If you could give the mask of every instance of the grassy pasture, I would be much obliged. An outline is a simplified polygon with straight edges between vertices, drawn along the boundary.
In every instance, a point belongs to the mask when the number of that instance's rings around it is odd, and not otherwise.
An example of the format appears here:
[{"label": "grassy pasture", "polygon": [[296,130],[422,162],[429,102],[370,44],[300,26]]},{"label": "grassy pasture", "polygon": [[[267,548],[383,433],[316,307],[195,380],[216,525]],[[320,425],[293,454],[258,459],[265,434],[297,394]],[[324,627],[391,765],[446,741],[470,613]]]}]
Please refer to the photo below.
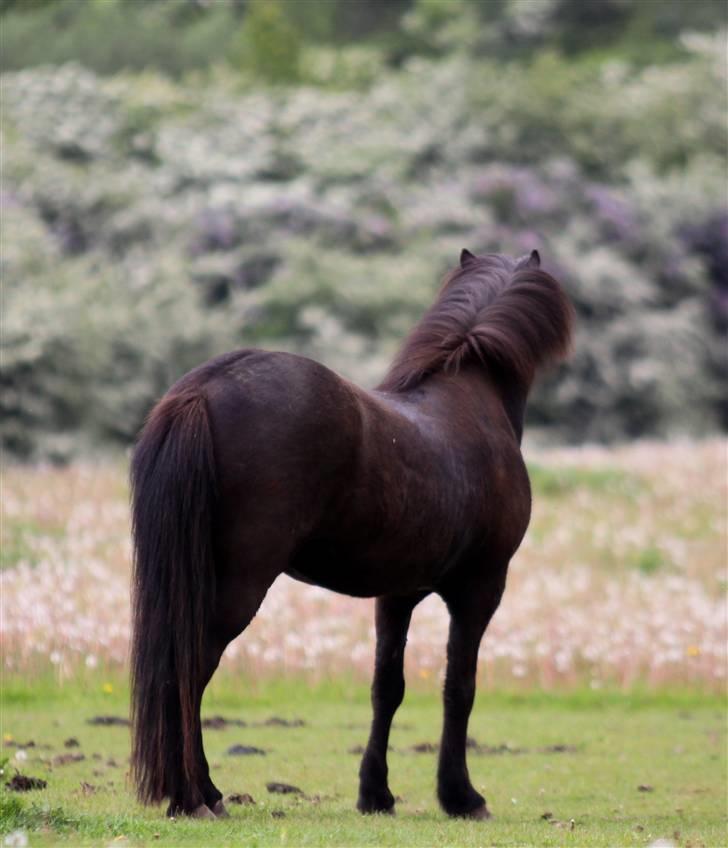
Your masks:
[{"label": "grassy pasture", "polygon": [[[30,845],[167,845],[227,846],[330,845],[468,846],[497,845],[647,846],[660,837],[680,846],[725,846],[726,749],[723,701],[717,696],[575,692],[568,694],[480,694],[473,713],[471,735],[483,748],[468,755],[472,780],[485,794],[495,818],[486,823],[447,820],[434,798],[435,753],[414,753],[413,746],[438,742],[441,714],[438,694],[432,686],[410,691],[397,717],[391,742],[390,783],[399,800],[396,817],[361,817],[355,809],[359,756],[349,752],[365,742],[370,714],[366,687],[358,683],[312,686],[298,682],[245,683],[227,680],[213,687],[202,714],[244,720],[248,726],[206,730],[206,746],[216,782],[224,793],[250,793],[255,805],[230,805],[231,820],[211,822],[165,819],[161,810],[138,807],[127,780],[128,728],[89,725],[86,719],[98,715],[126,715],[127,695],[122,686],[105,693],[100,682],[62,688],[40,681],[32,688],[13,683],[6,686],[2,718],[6,756],[17,757],[16,743],[34,742],[20,761],[12,758],[5,768],[48,780],[48,788],[23,794],[2,791],[2,831],[26,831]],[[304,794],[278,795],[266,791],[269,780],[297,785]],[[268,753],[235,758],[225,753],[234,744],[254,746]],[[304,726],[288,727],[265,725],[273,717],[304,720]],[[64,764],[58,757],[81,754],[85,759]],[[80,746],[63,747],[72,736]]]}]

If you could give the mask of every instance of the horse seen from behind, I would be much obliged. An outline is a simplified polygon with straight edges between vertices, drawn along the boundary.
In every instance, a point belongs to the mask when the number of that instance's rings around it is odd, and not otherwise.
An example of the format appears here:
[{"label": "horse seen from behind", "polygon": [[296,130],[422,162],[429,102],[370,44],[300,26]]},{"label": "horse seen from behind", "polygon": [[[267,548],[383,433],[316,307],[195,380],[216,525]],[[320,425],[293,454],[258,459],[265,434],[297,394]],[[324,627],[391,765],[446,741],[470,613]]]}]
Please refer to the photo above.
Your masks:
[{"label": "horse seen from behind", "polygon": [[436,301],[408,337],[381,384],[373,391],[363,390],[313,360],[290,354],[245,348],[211,360],[182,377],[153,408],[135,448],[131,470],[134,550],[132,659],[132,769],[141,802],[169,801],[168,815],[226,816],[221,793],[212,782],[203,748],[200,714],[201,697],[227,645],[247,628],[273,582],[282,574],[350,596],[376,597],[376,657],[372,688],[373,722],[360,770],[358,809],[363,813],[392,812],[395,800],[388,786],[387,749],[392,718],[404,696],[403,656],[410,619],[416,604],[433,592],[442,597],[450,613],[443,725],[437,776],[438,799],[447,815],[480,819],[489,817],[485,799],[473,788],[466,763],[466,735],[475,689],[479,642],[504,592],[508,566],[526,531],[531,511],[530,484],[520,449],[527,396],[539,367],[565,356],[570,346],[573,308],[558,282],[541,268],[537,251],[519,259],[493,254],[478,257],[464,250],[458,268],[448,275]]}]

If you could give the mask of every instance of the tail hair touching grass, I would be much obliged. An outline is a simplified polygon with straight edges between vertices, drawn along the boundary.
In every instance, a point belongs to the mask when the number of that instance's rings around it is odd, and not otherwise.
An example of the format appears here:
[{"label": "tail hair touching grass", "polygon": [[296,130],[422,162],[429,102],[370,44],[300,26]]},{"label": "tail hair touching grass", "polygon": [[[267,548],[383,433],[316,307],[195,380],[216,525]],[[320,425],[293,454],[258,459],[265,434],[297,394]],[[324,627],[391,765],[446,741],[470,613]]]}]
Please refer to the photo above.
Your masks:
[{"label": "tail hair touching grass", "polygon": [[179,797],[184,787],[199,786],[196,749],[199,736],[199,703],[205,629],[214,598],[214,564],[212,544],[212,518],[216,495],[215,462],[206,401],[201,393],[190,390],[165,396],[152,411],[135,449],[131,466],[132,528],[134,547],[132,602],[131,686],[132,692],[132,773],[140,800],[146,804]]}]

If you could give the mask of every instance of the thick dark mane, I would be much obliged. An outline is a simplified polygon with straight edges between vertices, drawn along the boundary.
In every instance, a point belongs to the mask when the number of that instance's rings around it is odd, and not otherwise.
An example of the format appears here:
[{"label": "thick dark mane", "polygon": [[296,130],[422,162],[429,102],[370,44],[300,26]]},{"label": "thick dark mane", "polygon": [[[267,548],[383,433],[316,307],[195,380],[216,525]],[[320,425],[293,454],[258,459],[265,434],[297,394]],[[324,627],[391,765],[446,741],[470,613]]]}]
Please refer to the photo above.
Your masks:
[{"label": "thick dark mane", "polygon": [[573,308],[558,282],[538,266],[538,254],[519,260],[496,254],[479,257],[464,252],[463,264],[447,277],[438,299],[411,333],[378,388],[383,391],[396,392],[411,389],[429,375],[440,371],[457,370],[467,362],[474,361],[493,366],[530,385],[538,367],[563,357],[569,351],[573,319]]}]

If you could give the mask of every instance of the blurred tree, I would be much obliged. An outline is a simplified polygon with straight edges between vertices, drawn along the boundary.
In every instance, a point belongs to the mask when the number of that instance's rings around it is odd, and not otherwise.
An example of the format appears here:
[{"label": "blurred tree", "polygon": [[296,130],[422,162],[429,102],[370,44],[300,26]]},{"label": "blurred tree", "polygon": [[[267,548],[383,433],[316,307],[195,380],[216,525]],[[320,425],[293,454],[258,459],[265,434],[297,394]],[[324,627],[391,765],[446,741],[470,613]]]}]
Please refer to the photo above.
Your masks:
[{"label": "blurred tree", "polygon": [[229,53],[230,60],[239,67],[251,69],[256,74],[274,83],[289,83],[297,80],[300,72],[301,39],[296,29],[288,17],[280,0],[250,0],[247,6],[243,27]]},{"label": "blurred tree", "polygon": [[413,6],[402,18],[399,53],[392,56],[395,63],[411,54],[441,55],[451,52],[456,52],[472,47],[477,37],[478,23],[474,4],[468,0],[416,0]]},{"label": "blurred tree", "polygon": [[167,0],[142,0],[130,4],[127,0],[55,0],[51,3],[33,0],[39,4],[31,8],[24,5],[13,6],[3,14],[0,29],[0,70],[12,70],[40,64],[59,64],[73,60],[102,73],[114,73],[120,70],[141,70],[153,67],[172,76],[193,68],[205,68],[223,59],[227,47],[240,27],[243,8],[237,0],[221,0],[207,9],[192,0],[182,0],[178,3]]},{"label": "blurred tree", "polygon": [[298,31],[308,40],[323,43],[337,40],[337,8],[340,4],[340,0],[308,0],[308,2],[298,2],[287,0],[284,6],[285,14]]},{"label": "blurred tree", "polygon": [[[601,0],[597,3],[580,0],[559,0],[551,5],[550,28],[560,45],[568,52],[577,52],[589,47],[600,46],[616,39],[626,28],[634,9],[633,0]],[[645,4],[654,7],[656,12],[663,3],[656,4]]]},{"label": "blurred tree", "polygon": [[336,31],[341,38],[355,40],[359,40],[368,36],[397,29],[401,16],[412,6],[412,0],[365,0],[365,2],[350,2],[350,0],[338,0],[335,13]]},{"label": "blurred tree", "polygon": [[40,7],[49,5],[55,0],[0,0],[0,14],[10,11],[28,12],[36,10]]},{"label": "blurred tree", "polygon": [[673,42],[683,32],[690,29],[709,30],[725,25],[728,17],[728,4],[722,0],[661,0],[655,3],[648,0],[507,0],[480,3],[474,0],[482,21],[498,28],[507,41],[513,44],[550,45],[569,53],[578,53],[586,50],[607,48],[620,49],[638,45],[641,50],[649,52],[658,42]]},{"label": "blurred tree", "polygon": [[[638,64],[669,61],[682,51],[678,36],[689,30],[712,31],[728,23],[728,4],[723,0],[527,0],[29,0],[27,0],[0,0],[2,51],[0,66],[3,70],[74,60],[101,73],[152,67],[173,74],[214,65],[222,56],[231,55],[234,64],[258,71],[265,78],[281,81],[299,80],[298,55],[303,44],[330,45],[336,49],[364,42],[381,51],[389,64],[398,65],[413,55],[437,56],[465,50],[496,59],[531,58],[534,51],[545,47],[569,54],[591,52],[621,55]],[[247,35],[242,40],[238,29],[246,21]]]}]

